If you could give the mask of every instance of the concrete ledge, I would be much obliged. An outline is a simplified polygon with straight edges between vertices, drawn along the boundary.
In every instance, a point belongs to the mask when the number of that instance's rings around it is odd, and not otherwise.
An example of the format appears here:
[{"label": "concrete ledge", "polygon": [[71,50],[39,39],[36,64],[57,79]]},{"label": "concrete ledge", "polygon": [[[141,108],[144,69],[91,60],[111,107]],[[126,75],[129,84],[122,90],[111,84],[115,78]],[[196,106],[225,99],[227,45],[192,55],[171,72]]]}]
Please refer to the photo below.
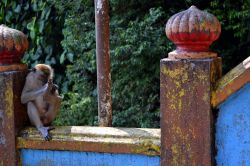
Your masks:
[{"label": "concrete ledge", "polygon": [[59,127],[56,127],[56,129],[51,131],[52,137],[53,137],[51,141],[43,141],[38,132],[35,128],[31,127],[26,128],[21,131],[20,135],[17,139],[17,148],[19,149],[28,148],[26,149],[60,150],[80,151],[91,152],[119,153],[139,154],[152,155],[160,155],[160,129],[131,128],[124,128],[102,127],[76,126],[63,126]]},{"label": "concrete ledge", "polygon": [[250,81],[250,57],[249,57],[237,66],[230,71],[217,82],[215,90],[212,94],[212,106],[215,107],[216,107],[223,102],[230,96],[241,88],[245,85]]},{"label": "concrete ledge", "polygon": [[26,64],[13,64],[9,65],[0,65],[0,72],[13,71],[19,71],[28,70],[28,68]]}]

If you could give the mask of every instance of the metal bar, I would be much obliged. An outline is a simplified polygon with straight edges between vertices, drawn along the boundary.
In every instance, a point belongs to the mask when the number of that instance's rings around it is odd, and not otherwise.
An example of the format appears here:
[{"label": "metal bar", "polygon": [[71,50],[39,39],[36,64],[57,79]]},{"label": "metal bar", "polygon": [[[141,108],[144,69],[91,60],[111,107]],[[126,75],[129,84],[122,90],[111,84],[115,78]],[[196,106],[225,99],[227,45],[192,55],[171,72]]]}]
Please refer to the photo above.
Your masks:
[{"label": "metal bar", "polygon": [[97,71],[97,75],[98,97],[98,116],[99,126],[111,126],[112,124],[112,107],[111,86],[111,82],[110,63],[109,42],[109,15],[108,11],[109,7],[108,0],[95,0],[95,16],[96,38],[96,49]]}]

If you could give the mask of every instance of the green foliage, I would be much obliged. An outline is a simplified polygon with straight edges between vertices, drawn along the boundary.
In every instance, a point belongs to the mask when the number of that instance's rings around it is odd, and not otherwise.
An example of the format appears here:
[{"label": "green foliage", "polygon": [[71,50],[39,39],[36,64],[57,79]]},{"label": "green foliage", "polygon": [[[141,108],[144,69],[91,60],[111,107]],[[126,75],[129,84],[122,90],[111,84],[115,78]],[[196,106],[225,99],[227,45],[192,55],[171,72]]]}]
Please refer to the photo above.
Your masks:
[{"label": "green foliage", "polygon": [[[61,14],[65,14],[65,18],[64,27],[63,31],[64,39],[61,43],[64,49],[64,51],[60,58],[61,63],[72,62],[67,67],[66,74],[66,78],[67,78],[62,86],[65,93],[64,97],[63,108],[58,118],[56,119],[55,124],[61,125],[61,124],[76,125],[92,125],[96,124],[97,118],[97,106],[96,77],[96,72],[95,49],[95,34],[94,13],[93,0],[72,0],[70,1],[56,1],[55,3],[58,10]],[[79,115],[77,119],[75,115]]]},{"label": "green foliage", "polygon": [[64,97],[64,101],[62,106],[62,110],[57,118],[53,123],[57,125],[63,126],[68,125],[86,125],[86,124],[90,125],[94,125],[95,117],[91,111],[92,110],[93,110],[92,106],[98,104],[90,97],[86,97],[82,98],[78,93],[72,93],[68,92]]},{"label": "green foliage", "polygon": [[16,0],[4,0],[0,2],[0,22],[10,27],[21,30],[28,36],[30,47],[29,51],[27,51],[23,59],[23,61],[31,66],[37,63],[44,63],[54,65],[58,62],[58,55],[60,55],[61,47],[59,42],[62,38],[61,31],[60,22],[58,18],[55,14],[55,11],[51,2],[47,0],[28,0],[24,1]]},{"label": "green foliage", "polygon": [[[214,14],[220,21],[222,25],[222,33],[220,38],[212,47],[223,59],[223,66],[226,72],[247,57],[250,53],[250,1],[214,0],[210,1],[206,0],[187,0],[183,1],[159,0],[155,1],[145,0],[109,0],[110,4],[110,48],[112,87],[113,113],[113,126],[146,127],[159,127],[159,63],[161,58],[166,57],[168,52],[172,51],[174,48],[173,44],[165,37],[164,26],[170,16],[176,13],[186,9],[190,6],[194,5],[203,10],[205,9]],[[95,25],[94,4],[93,0],[4,0],[0,2],[0,21],[8,26],[21,30],[28,35],[30,42],[30,48],[22,60],[32,66],[37,63],[44,63],[51,64],[55,69],[57,83],[61,82],[60,88],[64,98],[62,106],[62,111],[54,123],[58,125],[97,125],[97,119],[96,57],[95,48]]]},{"label": "green foliage", "polygon": [[223,66],[225,72],[229,70],[234,66],[235,66],[242,61],[247,57],[250,56],[250,0],[243,1],[223,0],[225,1],[214,0],[210,3],[211,5],[210,11],[218,18],[221,23],[222,27],[222,33],[218,41],[215,43],[214,48],[219,54],[223,59]]},{"label": "green foliage", "polygon": [[[164,33],[164,26],[169,16],[187,8],[192,5],[196,5],[201,9],[206,9],[218,17],[222,24],[222,36],[218,42],[213,47],[225,60],[224,68],[226,69],[241,61],[249,50],[249,44],[246,50],[242,49],[249,40],[249,2],[237,2],[237,8],[234,8],[234,3],[228,0],[223,2],[215,0],[211,2],[203,0],[187,0],[182,3],[179,1],[169,1],[129,0],[125,1],[121,0],[110,0],[110,44],[112,88],[113,112],[113,126],[119,126],[142,127],[159,127],[159,61],[170,51],[174,49],[172,43],[167,40]],[[73,125],[84,124],[96,124],[97,108],[95,46],[94,5],[92,0],[72,0],[56,2],[56,8],[65,15],[65,21],[63,30],[64,38],[62,45],[65,51],[61,56],[61,64],[66,60],[73,63],[68,65],[66,72],[67,80],[64,84],[64,90],[67,97],[67,101],[65,101],[61,115],[57,120],[58,124],[62,124],[66,121]],[[81,116],[84,119],[78,119],[73,116],[71,112]],[[235,58],[235,48],[241,51]],[[243,55],[241,58],[239,54]]]},{"label": "green foliage", "polygon": [[[110,21],[111,36],[110,41],[111,50],[112,88],[113,110],[113,125],[118,126],[149,127],[159,127],[159,61],[170,49],[172,44],[168,43],[164,33],[164,27],[166,15],[161,6],[155,7],[157,3],[152,3],[146,6],[142,12],[138,12],[138,7],[145,1],[127,1],[125,4],[124,1],[110,1],[110,12],[111,16]],[[56,123],[61,125],[63,120],[70,122],[75,125],[83,124],[82,120],[76,121],[75,117],[69,116],[70,112],[75,112],[91,119],[84,124],[96,124],[97,116],[97,101],[96,78],[95,36],[94,11],[94,6],[93,1],[81,0],[74,0],[69,3],[63,2],[56,2],[56,8],[62,11],[66,14],[63,32],[64,36],[62,43],[64,50],[62,61],[65,59],[67,54],[71,54],[74,61],[73,65],[68,65],[66,72],[68,81],[65,84],[65,91],[72,91],[65,94],[68,98],[67,102],[64,102],[64,107]],[[84,102],[87,98],[90,102]]]},{"label": "green foliage", "polygon": [[[113,117],[113,125],[118,126],[145,127],[158,127],[159,125],[159,67],[159,61],[167,52],[168,48],[170,52],[170,44],[168,43],[164,34],[164,29],[162,20],[166,17],[161,6],[157,8],[151,8],[145,12],[143,16],[133,18],[129,20],[123,20],[123,17],[118,17],[119,13],[116,14],[116,11],[113,11],[116,16],[114,19],[111,19],[111,53],[112,71]],[[131,10],[132,14],[133,10]]]}]

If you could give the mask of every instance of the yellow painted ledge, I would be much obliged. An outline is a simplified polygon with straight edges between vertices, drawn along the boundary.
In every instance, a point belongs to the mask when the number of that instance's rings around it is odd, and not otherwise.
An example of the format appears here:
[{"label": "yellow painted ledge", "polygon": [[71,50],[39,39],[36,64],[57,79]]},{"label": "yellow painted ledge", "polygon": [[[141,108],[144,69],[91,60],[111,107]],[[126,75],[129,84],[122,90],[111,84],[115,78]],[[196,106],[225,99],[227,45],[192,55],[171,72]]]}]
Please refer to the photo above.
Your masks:
[{"label": "yellow painted ledge", "polygon": [[250,81],[250,57],[249,57],[237,66],[230,71],[217,82],[216,87],[213,93],[212,94],[212,106],[215,107],[216,107],[223,102],[230,96],[241,88],[245,85]]},{"label": "yellow painted ledge", "polygon": [[53,137],[51,141],[44,141],[41,137],[36,129],[32,127],[29,127],[22,130],[17,140],[17,149],[27,148],[34,149],[59,150],[82,151],[89,152],[121,153],[153,155],[160,155],[160,129],[133,128],[125,128],[103,127],[77,126],[61,126],[56,128],[50,132]]}]

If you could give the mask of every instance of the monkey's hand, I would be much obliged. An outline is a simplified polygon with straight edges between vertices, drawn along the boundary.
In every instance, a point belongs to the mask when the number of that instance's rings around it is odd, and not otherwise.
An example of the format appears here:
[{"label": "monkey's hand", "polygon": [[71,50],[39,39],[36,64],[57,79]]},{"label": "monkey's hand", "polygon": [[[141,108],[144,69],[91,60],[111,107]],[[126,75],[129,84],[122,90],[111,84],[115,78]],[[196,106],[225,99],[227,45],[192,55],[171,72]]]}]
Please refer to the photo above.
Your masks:
[{"label": "monkey's hand", "polygon": [[47,92],[51,92],[49,93],[54,94],[55,91],[58,90],[58,86],[57,85],[53,83],[52,79],[49,79],[47,85],[48,83],[48,87]]},{"label": "monkey's hand", "polygon": [[38,129],[40,133],[45,140],[45,141],[49,141],[53,138],[52,137],[49,133],[50,130],[55,129],[52,127],[39,127]]},{"label": "monkey's hand", "polygon": [[52,94],[54,94],[57,89],[58,91],[58,86],[55,84],[53,84],[51,91]]},{"label": "monkey's hand", "polygon": [[53,84],[54,86],[52,79],[49,79],[47,83],[48,84],[48,88],[47,91],[50,92],[53,88]]}]

